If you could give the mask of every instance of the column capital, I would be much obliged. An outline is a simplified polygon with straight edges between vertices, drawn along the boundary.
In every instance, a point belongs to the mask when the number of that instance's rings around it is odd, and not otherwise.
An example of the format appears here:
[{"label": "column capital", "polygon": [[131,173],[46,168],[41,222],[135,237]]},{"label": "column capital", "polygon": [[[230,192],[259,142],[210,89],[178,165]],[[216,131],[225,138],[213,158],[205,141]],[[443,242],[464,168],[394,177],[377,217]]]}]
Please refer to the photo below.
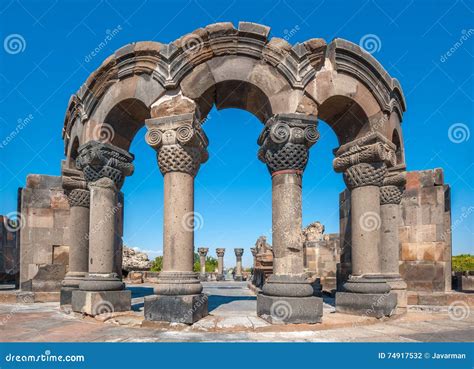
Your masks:
[{"label": "column capital", "polygon": [[87,183],[84,178],[83,174],[80,170],[63,167],[62,170],[62,186],[64,191],[67,196],[70,207],[77,206],[89,208],[90,206],[90,193],[87,187]]},{"label": "column capital", "polygon": [[383,181],[383,185],[380,189],[380,205],[391,204],[400,204],[402,198],[404,187],[406,183],[406,172],[388,172]]},{"label": "column capital", "polygon": [[134,155],[125,150],[119,148],[113,145],[96,141],[90,141],[79,147],[79,154],[76,160],[76,164],[79,169],[83,171],[84,179],[90,184],[98,181],[104,178],[110,179],[118,190],[123,184],[125,177],[130,175],[134,172],[134,167],[132,163]]},{"label": "column capital", "polygon": [[199,249],[198,247],[198,252],[199,256],[206,257],[209,249],[208,248],[200,247]]},{"label": "column capital", "polygon": [[216,251],[217,256],[219,257],[223,257],[225,253],[225,248],[217,248]]},{"label": "column capital", "polygon": [[307,164],[309,156],[309,148],[316,143],[319,138],[319,133],[317,129],[317,117],[303,114],[277,114],[269,119],[266,123],[264,128],[258,139],[258,143],[260,147],[258,154],[258,158],[267,165],[269,172],[273,175],[277,172],[289,170],[302,174]]},{"label": "column capital", "polygon": [[387,167],[391,167],[396,164],[395,145],[378,132],[375,132],[341,146],[335,152],[336,157],[333,161],[333,166],[336,172],[344,172],[344,181],[349,189],[370,185],[382,187],[384,178],[387,172]]},{"label": "column capital", "polygon": [[208,157],[207,147],[208,143],[207,137],[201,126],[201,124],[192,113],[184,114],[160,118],[153,118],[145,120],[148,130],[145,138],[147,143],[157,151],[157,156],[159,168],[163,175],[170,172],[183,172],[195,176],[197,173],[201,164],[207,161]]},{"label": "column capital", "polygon": [[256,257],[257,253],[257,249],[254,247],[250,249],[253,256],[254,257]]},{"label": "column capital", "polygon": [[395,145],[378,132],[375,132],[340,146],[335,152],[336,157],[333,161],[333,166],[336,172],[343,172],[352,166],[364,163],[382,163],[389,167],[395,166],[396,162]]},{"label": "column capital", "polygon": [[244,251],[244,249],[242,248],[235,248],[234,250],[236,257],[241,257],[243,255]]}]

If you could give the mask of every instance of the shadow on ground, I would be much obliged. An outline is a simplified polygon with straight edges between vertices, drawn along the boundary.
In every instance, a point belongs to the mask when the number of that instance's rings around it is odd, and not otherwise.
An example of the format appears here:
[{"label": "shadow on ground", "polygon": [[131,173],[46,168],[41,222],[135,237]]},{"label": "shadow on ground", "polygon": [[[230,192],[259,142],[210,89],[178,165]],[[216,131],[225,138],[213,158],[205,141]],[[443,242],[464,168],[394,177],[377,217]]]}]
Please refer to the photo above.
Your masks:
[{"label": "shadow on ground", "polygon": [[235,301],[249,301],[256,300],[256,296],[230,296],[214,295],[210,295],[208,301],[208,308],[210,312],[215,309],[224,304],[228,304]]}]

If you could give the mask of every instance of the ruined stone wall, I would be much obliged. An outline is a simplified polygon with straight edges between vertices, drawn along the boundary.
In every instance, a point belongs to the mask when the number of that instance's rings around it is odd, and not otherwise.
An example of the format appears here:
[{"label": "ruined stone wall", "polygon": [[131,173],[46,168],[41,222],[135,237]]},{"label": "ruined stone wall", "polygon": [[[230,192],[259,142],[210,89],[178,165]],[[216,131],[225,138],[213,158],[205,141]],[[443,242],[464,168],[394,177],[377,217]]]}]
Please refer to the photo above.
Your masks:
[{"label": "ruined stone wall", "polygon": [[320,241],[310,242],[306,243],[305,248],[305,267],[309,272],[313,273],[320,278],[322,289],[329,292],[336,289],[336,268],[340,258],[340,249],[339,234],[325,234]]},{"label": "ruined stone wall", "polygon": [[[61,177],[31,174],[27,176],[26,186],[19,191],[20,202],[19,209],[23,223],[20,232],[20,287],[25,290],[33,290],[37,287],[42,290],[59,290],[61,281],[67,269],[69,254],[67,225],[69,216],[69,204],[62,188]],[[36,285],[37,280],[42,281]]]},{"label": "ruined stone wall", "polygon": [[0,283],[13,283],[17,284],[18,280],[19,268],[16,225],[9,219],[5,216],[0,215]]},{"label": "ruined stone wall", "polygon": [[[428,292],[428,293],[449,291],[451,287],[451,257],[452,253],[450,228],[451,224],[450,191],[449,185],[444,184],[443,169],[439,169],[407,172],[407,182],[400,208],[400,273],[408,285],[408,292],[418,293]],[[351,273],[351,250],[350,243],[351,237],[350,214],[350,192],[346,190],[340,194],[340,214],[341,256],[338,268],[338,289]]]},{"label": "ruined stone wall", "polygon": [[452,250],[450,225],[451,227],[450,187],[444,183],[443,173],[442,169],[407,172],[407,180],[406,189],[401,204],[401,214],[400,237],[401,246],[400,261],[400,273],[407,283],[409,291],[424,292],[443,292],[451,290],[451,262]]}]

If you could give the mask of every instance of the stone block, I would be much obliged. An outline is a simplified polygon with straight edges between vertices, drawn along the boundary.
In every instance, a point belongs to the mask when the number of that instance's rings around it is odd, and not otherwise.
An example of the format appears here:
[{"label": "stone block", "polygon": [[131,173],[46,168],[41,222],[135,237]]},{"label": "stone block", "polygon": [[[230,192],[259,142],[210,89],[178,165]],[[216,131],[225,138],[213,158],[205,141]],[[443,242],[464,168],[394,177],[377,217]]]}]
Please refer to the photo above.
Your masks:
[{"label": "stone block", "polygon": [[418,304],[421,305],[430,305],[443,306],[447,305],[447,295],[443,293],[439,293],[435,294],[432,293],[428,294],[419,294],[418,297]]},{"label": "stone block", "polygon": [[439,186],[444,184],[444,172],[442,168],[435,168],[433,172],[434,184],[434,185]]},{"label": "stone block", "polygon": [[402,243],[401,246],[401,259],[404,261],[413,261],[417,260],[417,244],[415,243]]},{"label": "stone block", "polygon": [[176,296],[166,295],[162,295],[146,296],[144,302],[144,316],[146,320],[153,321],[157,321],[174,322],[188,324],[192,324],[208,315],[208,296],[205,294],[197,294],[195,295],[180,295]]},{"label": "stone block", "polygon": [[260,293],[257,297],[257,315],[272,324],[305,324],[321,323],[323,312],[323,302],[322,298],[313,296],[307,297],[292,297],[268,296]]},{"label": "stone block", "polygon": [[72,292],[71,306],[73,311],[93,316],[108,313],[127,311],[131,310],[131,291],[127,290],[113,291],[88,291],[76,290]]},{"label": "stone block", "polygon": [[397,297],[395,293],[381,294],[364,294],[344,292],[337,292],[335,302],[337,312],[372,317],[381,318],[385,316],[391,316],[395,311],[397,304]]},{"label": "stone block", "polygon": [[50,292],[43,292],[39,291],[34,293],[34,301],[35,303],[54,302],[59,302],[60,300],[60,294],[61,293],[52,291]]},{"label": "stone block", "polygon": [[54,224],[54,219],[53,210],[49,208],[28,208],[26,213],[27,227],[36,228],[53,228]]},{"label": "stone block", "polygon": [[73,304],[72,303],[72,292],[79,289],[75,288],[65,287],[62,287],[60,291],[60,296],[59,303],[60,301],[60,306],[69,305]]}]

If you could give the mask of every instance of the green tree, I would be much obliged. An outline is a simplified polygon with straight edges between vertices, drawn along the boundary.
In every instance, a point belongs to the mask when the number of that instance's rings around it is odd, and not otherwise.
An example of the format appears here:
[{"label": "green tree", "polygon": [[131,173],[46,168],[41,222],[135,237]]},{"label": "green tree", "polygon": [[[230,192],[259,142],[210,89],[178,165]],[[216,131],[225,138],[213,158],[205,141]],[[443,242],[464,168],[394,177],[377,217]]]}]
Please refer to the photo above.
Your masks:
[{"label": "green tree", "polygon": [[458,272],[474,271],[474,255],[468,254],[460,254],[462,255],[453,256],[452,259],[452,270]]},{"label": "green tree", "polygon": [[155,272],[159,272],[162,270],[163,266],[163,256],[159,256],[157,257],[156,257],[152,264],[150,271]]}]

